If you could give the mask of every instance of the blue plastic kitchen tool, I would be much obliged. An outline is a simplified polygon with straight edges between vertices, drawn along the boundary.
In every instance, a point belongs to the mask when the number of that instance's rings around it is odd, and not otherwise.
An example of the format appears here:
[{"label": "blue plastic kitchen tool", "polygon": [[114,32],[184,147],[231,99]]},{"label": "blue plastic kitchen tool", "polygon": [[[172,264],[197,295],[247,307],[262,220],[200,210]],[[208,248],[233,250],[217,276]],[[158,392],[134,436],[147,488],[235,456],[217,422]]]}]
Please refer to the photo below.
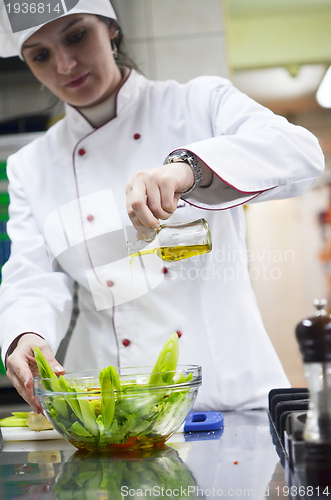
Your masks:
[{"label": "blue plastic kitchen tool", "polygon": [[186,432],[196,432],[217,430],[223,427],[224,420],[222,412],[214,411],[208,412],[190,412],[188,416],[185,421],[183,431]]}]

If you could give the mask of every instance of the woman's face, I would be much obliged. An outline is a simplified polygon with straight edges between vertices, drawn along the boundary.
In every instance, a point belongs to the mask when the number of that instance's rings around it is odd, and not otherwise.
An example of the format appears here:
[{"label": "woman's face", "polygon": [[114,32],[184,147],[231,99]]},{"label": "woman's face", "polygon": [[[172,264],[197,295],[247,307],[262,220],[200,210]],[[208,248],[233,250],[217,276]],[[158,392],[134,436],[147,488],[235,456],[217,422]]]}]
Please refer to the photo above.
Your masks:
[{"label": "woman's face", "polygon": [[38,80],[52,91],[60,99],[76,107],[88,107],[99,103],[108,98],[118,87],[122,77],[119,69],[114,59],[110,40],[116,36],[116,27],[109,27],[94,15],[82,14],[76,14],[57,19],[44,26],[35,33],[23,44],[22,53],[29,67]]}]

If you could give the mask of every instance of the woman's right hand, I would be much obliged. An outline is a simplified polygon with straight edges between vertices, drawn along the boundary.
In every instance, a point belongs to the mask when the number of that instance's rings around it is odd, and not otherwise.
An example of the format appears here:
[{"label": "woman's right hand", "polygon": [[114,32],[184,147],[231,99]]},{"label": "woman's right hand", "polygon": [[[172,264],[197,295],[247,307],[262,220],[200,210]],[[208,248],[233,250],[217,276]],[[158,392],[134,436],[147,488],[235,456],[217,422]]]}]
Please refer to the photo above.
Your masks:
[{"label": "woman's right hand", "polygon": [[185,162],[181,161],[154,168],[138,171],[126,186],[126,195],[127,211],[130,219],[138,234],[138,238],[151,235],[152,231],[158,228],[160,224],[159,219],[164,220],[168,219],[176,209],[178,201],[182,193],[192,186],[194,180],[194,176],[191,167]]},{"label": "woman's right hand", "polygon": [[7,375],[20,395],[23,397],[36,413],[42,413],[42,409],[37,399],[33,393],[33,377],[39,375],[39,371],[34,356],[34,347],[38,346],[54,371],[58,375],[64,374],[65,370],[56,360],[48,343],[38,335],[31,333],[27,333],[20,337],[14,350],[7,358]]}]

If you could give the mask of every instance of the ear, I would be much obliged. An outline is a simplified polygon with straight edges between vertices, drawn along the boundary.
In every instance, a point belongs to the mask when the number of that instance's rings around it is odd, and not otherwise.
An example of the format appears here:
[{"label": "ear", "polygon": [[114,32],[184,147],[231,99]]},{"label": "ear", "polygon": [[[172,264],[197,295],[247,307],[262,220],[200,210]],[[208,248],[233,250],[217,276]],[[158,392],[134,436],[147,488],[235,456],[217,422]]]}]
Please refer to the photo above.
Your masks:
[{"label": "ear", "polygon": [[108,30],[110,38],[110,40],[111,40],[115,39],[119,32],[119,29],[117,24],[116,21],[112,21],[110,25],[108,26]]}]

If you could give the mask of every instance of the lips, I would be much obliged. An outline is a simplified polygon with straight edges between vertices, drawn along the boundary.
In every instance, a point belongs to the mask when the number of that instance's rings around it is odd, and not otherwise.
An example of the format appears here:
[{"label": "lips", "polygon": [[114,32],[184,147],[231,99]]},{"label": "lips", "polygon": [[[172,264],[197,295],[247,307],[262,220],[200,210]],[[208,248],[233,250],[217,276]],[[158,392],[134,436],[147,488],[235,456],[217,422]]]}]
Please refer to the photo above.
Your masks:
[{"label": "lips", "polygon": [[89,76],[90,73],[86,73],[86,74],[76,77],[75,77],[68,81],[65,85],[66,87],[75,88],[76,88],[84,84]]}]

